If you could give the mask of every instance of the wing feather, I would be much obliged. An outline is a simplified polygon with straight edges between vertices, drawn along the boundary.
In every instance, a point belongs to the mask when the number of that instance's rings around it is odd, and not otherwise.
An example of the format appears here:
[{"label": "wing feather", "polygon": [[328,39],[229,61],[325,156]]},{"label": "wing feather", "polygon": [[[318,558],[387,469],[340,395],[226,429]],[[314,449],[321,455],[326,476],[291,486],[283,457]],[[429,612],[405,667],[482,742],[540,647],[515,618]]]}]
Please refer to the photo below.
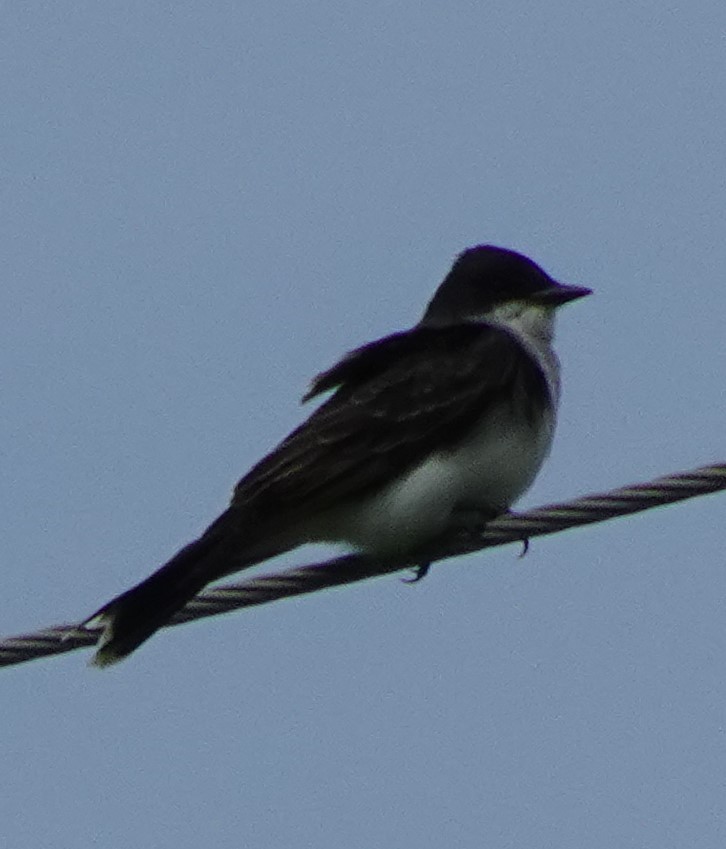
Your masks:
[{"label": "wing feather", "polygon": [[306,399],[335,388],[335,393],[241,480],[235,490],[232,505],[262,515],[273,509],[278,516],[323,509],[372,491],[419,463],[429,453],[455,443],[467,433],[491,405],[512,401],[523,405],[532,418],[537,409],[526,409],[527,401],[547,393],[546,380],[539,366],[514,337],[502,329],[480,324],[464,324],[453,327],[419,327],[389,336],[351,352],[314,380]]}]

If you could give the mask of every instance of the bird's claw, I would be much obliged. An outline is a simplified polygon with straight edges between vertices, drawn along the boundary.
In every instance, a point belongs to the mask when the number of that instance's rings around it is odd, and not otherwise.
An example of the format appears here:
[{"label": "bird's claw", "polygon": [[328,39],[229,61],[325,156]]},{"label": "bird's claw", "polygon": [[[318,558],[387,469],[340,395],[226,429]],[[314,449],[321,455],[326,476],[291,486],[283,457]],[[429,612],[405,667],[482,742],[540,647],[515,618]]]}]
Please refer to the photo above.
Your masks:
[{"label": "bird's claw", "polygon": [[415,573],[413,577],[400,579],[402,582],[410,584],[418,582],[427,575],[431,566],[431,562],[419,564],[416,566],[412,567],[413,572]]}]

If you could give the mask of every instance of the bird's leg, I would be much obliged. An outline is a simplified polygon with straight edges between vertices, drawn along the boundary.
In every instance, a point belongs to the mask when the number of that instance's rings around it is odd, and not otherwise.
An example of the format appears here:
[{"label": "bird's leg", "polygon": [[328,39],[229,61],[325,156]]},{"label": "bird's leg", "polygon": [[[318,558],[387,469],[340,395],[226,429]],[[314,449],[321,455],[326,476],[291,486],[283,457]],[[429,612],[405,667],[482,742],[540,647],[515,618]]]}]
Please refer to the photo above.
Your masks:
[{"label": "bird's leg", "polygon": [[[471,536],[482,531],[487,522],[495,518],[514,513],[509,509],[494,513],[490,510],[470,507],[459,508],[453,513],[450,527],[450,531]],[[415,583],[426,577],[431,568],[432,562],[424,562],[411,567],[414,574],[409,578],[401,578],[402,582],[410,584]],[[522,550],[519,555],[519,559],[525,558],[531,545],[528,537],[521,540]]]},{"label": "bird's leg", "polygon": [[[514,511],[507,509],[503,511],[494,513],[485,509],[471,508],[467,507],[458,509],[453,516],[452,528],[459,532],[470,536],[478,533],[482,531],[488,521],[503,516],[510,515],[514,515]],[[530,547],[530,539],[526,537],[521,540],[522,546],[522,550],[519,555],[520,559],[526,556]]]},{"label": "bird's leg", "polygon": [[418,582],[427,575],[432,564],[429,562],[425,562],[412,567],[411,568],[414,573],[413,577],[400,579],[402,582],[410,584]]},{"label": "bird's leg", "polygon": [[504,513],[497,511],[493,511],[489,508],[482,508],[466,506],[457,508],[452,515],[451,528],[454,532],[466,534],[470,536],[481,532],[489,521]]}]

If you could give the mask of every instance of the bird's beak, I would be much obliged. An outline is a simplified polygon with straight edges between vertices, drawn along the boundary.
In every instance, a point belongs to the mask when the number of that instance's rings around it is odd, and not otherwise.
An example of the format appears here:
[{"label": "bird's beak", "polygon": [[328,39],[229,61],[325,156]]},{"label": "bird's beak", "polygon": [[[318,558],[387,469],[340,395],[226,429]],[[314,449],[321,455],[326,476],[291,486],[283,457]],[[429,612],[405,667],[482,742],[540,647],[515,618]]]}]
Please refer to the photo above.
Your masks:
[{"label": "bird's beak", "polygon": [[588,288],[579,286],[562,284],[558,283],[531,296],[533,301],[540,304],[556,307],[588,295],[592,294],[592,290]]}]

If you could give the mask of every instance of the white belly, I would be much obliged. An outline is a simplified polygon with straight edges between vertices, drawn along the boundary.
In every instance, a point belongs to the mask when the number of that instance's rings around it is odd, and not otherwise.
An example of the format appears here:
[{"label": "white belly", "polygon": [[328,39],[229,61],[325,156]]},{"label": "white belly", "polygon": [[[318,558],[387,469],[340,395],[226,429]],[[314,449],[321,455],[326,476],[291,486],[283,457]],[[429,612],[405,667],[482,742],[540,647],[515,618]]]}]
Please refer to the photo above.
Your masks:
[{"label": "white belly", "polygon": [[493,509],[500,513],[514,503],[530,486],[550,450],[555,421],[550,416],[538,429],[527,424],[515,425],[509,411],[502,409],[488,417],[471,437],[455,451],[440,452],[355,510],[340,511],[334,520],[335,538],[367,551],[382,553],[409,549],[444,530],[456,509],[467,508]]}]

